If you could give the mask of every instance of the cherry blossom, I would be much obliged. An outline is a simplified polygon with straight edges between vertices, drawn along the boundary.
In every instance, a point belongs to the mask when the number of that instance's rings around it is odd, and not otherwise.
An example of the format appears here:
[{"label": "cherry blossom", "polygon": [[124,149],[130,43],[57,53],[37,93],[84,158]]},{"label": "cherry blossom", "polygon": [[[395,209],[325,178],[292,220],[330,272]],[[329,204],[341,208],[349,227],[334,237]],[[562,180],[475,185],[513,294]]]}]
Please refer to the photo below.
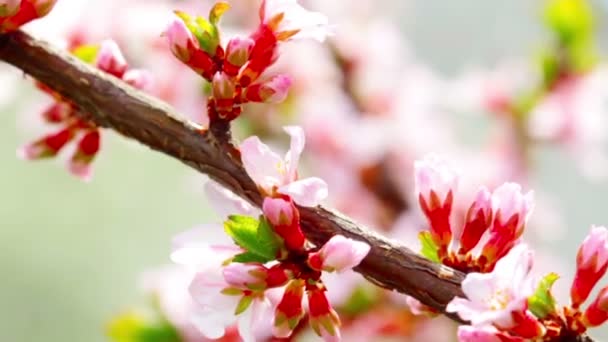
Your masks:
[{"label": "cherry blossom", "polygon": [[327,196],[328,192],[326,183],[319,178],[314,177],[302,179],[298,179],[297,168],[299,160],[305,144],[303,129],[294,125],[283,128],[291,136],[291,144],[290,149],[283,158],[274,152],[257,137],[249,137],[242,142],[240,147],[243,164],[248,174],[263,192],[270,196],[281,194],[289,196],[298,204],[304,206],[315,206]]},{"label": "cherry blossom", "polygon": [[494,270],[490,273],[469,273],[462,283],[462,289],[468,299],[458,297],[453,299],[447,306],[446,311],[456,313],[463,319],[471,322],[473,326],[493,325],[502,330],[516,330],[520,337],[529,338],[541,336],[543,332],[541,324],[527,310],[527,298],[532,294],[534,290],[530,272],[533,261],[533,252],[524,244],[520,244],[515,247],[504,257],[498,261]]}]

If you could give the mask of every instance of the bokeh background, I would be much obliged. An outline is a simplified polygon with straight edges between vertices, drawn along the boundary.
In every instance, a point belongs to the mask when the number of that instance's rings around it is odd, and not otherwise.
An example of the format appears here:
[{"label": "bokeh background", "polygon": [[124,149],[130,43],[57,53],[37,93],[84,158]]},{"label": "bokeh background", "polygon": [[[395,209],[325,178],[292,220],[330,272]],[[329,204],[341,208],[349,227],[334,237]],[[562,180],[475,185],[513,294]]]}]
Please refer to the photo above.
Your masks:
[{"label": "bokeh background", "polygon": [[[15,157],[16,148],[33,138],[26,113],[43,108],[36,105],[44,96],[33,89],[32,84],[2,65],[2,88],[13,94],[0,108],[0,260],[0,341],[105,341],[104,325],[111,316],[142,300],[137,279],[144,269],[168,263],[171,235],[213,218],[202,192],[203,177],[176,161],[111,133],[106,134],[104,150],[96,162],[94,180],[86,185],[70,176],[58,161],[24,162]],[[381,0],[376,3],[387,17],[399,24],[413,54],[449,78],[473,66],[490,66],[507,57],[531,57],[548,36],[539,20],[542,1],[516,0],[502,1],[498,0],[438,1],[417,0],[399,1]],[[543,147],[534,150],[534,168],[530,187],[551,195],[551,201],[562,217],[564,230],[546,245],[572,267],[577,246],[586,234],[591,223],[608,224],[608,182],[585,179],[565,154],[557,148]],[[595,4],[600,45],[608,43],[608,3],[598,0]],[[466,134],[482,134],[483,120],[468,117],[462,119]],[[608,339],[607,331],[594,331],[601,341]],[[165,23],[158,22],[159,33]]]}]

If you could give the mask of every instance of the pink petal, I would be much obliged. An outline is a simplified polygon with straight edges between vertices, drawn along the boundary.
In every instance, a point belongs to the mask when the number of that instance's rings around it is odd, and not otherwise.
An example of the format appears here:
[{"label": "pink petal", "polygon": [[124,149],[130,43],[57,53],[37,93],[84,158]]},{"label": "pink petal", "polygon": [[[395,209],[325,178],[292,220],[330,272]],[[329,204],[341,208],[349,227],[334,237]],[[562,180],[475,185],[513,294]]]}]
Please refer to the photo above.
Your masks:
[{"label": "pink petal", "polygon": [[244,166],[248,174],[256,184],[271,193],[273,186],[279,186],[285,172],[283,162],[279,156],[275,153],[256,136],[245,139],[240,145],[241,157]]},{"label": "pink petal", "polygon": [[278,189],[278,192],[282,194],[288,195],[292,198],[294,202],[302,206],[309,207],[313,207],[317,205],[328,196],[328,190],[326,182],[319,178],[313,177],[293,182],[283,186]]},{"label": "pink petal", "polygon": [[320,250],[321,257],[323,261],[323,269],[334,270],[338,272],[349,270],[358,265],[369,252],[370,247],[367,243],[347,238],[341,235],[336,235],[329,240]]},{"label": "pink petal", "polygon": [[287,126],[283,129],[291,136],[290,149],[286,155],[285,160],[287,175],[286,173],[287,178],[285,182],[286,183],[292,182],[296,180],[297,176],[297,170],[300,157],[305,145],[305,136],[304,132],[302,128],[298,126]]}]

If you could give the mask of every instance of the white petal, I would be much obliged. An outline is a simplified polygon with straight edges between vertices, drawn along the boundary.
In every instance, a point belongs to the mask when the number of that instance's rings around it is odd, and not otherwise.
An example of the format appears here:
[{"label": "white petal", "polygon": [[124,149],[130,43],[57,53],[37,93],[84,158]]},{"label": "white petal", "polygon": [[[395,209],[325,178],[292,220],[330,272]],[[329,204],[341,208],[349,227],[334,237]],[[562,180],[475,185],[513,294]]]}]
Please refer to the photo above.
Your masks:
[{"label": "white petal", "polygon": [[469,300],[480,303],[486,301],[493,296],[495,288],[494,280],[493,274],[489,273],[484,274],[480,273],[469,273],[463,281],[461,286],[463,291]]},{"label": "white petal", "polygon": [[194,314],[192,318],[192,322],[204,336],[210,339],[218,339],[224,336],[226,328],[232,326],[237,318],[233,313],[229,314],[225,312],[221,312],[210,310],[204,310]]},{"label": "white petal", "polygon": [[284,183],[287,183],[295,181],[297,176],[297,169],[300,157],[305,145],[305,137],[304,132],[302,128],[298,126],[286,126],[283,130],[290,135],[291,139],[290,145],[290,149],[287,153],[285,158],[286,170],[286,179]]},{"label": "white petal", "polygon": [[266,145],[260,141],[257,135],[246,139],[240,144],[241,158],[244,166],[248,174],[257,185],[262,187],[268,191],[274,186],[280,185],[284,172],[284,167],[282,159]]},{"label": "white petal", "polygon": [[278,189],[278,192],[289,196],[298,204],[302,206],[311,207],[317,206],[322,200],[326,198],[328,194],[328,190],[326,182],[319,178],[312,177],[293,182],[283,186]]}]

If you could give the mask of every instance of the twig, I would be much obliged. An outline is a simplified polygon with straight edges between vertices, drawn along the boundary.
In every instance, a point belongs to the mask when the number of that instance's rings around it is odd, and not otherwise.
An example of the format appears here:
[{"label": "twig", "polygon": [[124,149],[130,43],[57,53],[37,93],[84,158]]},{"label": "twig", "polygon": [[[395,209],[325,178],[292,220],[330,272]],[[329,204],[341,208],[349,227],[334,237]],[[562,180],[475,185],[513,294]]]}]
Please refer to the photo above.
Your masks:
[{"label": "twig", "polygon": [[[137,90],[121,81],[82,62],[65,52],[60,51],[20,31],[0,36],[0,59],[18,68],[47,85],[80,107],[86,118],[103,127],[115,130],[152,148],[175,158],[205,174],[255,205],[260,206],[262,199],[255,185],[245,172],[237,155],[228,149],[225,143],[206,130],[181,118],[170,106],[155,98]],[[406,294],[443,313],[448,302],[455,296],[463,296],[460,284],[464,277],[461,272],[430,262],[399,243],[385,238],[369,230],[338,213],[322,207],[310,208],[300,207],[303,228],[308,239],[316,244],[322,244],[335,235],[339,234],[369,243],[372,247],[370,253],[355,270],[378,286]],[[455,315],[448,315],[454,319],[460,321]]]}]

